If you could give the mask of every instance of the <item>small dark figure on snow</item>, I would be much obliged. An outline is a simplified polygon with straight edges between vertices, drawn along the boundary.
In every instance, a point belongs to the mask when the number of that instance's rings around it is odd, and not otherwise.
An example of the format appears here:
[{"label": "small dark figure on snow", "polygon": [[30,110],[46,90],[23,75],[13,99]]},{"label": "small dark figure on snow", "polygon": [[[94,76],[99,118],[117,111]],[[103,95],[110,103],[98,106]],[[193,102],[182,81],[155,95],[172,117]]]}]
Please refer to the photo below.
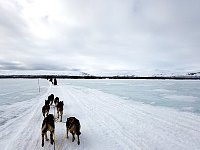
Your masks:
[{"label": "small dark figure on snow", "polygon": [[57,85],[57,81],[55,77],[54,80],[54,85]]},{"label": "small dark figure on snow", "polygon": [[52,105],[54,100],[54,94],[52,94],[48,96],[49,105]]},{"label": "small dark figure on snow", "polygon": [[53,84],[53,79],[54,78],[50,77],[49,81]]}]

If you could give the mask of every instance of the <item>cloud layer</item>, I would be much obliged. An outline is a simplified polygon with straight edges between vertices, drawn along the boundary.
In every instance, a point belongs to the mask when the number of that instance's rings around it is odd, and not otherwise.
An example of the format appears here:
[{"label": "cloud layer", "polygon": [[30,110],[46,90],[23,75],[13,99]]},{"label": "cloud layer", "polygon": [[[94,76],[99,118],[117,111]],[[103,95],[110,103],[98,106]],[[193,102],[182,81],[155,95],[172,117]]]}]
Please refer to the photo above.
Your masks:
[{"label": "cloud layer", "polygon": [[188,71],[199,71],[200,63],[199,54],[200,40],[200,1],[196,0],[176,0],[149,0],[148,2],[143,0],[83,0],[50,0],[8,0],[6,1],[0,0],[0,70],[61,70],[76,69],[84,71],[123,70],[157,70],[155,69],[175,71],[177,70]]}]

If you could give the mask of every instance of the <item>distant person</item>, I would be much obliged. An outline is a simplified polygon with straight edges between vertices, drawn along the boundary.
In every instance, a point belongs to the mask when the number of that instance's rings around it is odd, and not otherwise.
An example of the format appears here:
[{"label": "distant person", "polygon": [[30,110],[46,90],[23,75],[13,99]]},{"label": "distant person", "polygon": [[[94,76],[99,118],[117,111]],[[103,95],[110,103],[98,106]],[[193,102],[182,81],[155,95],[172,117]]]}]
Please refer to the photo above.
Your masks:
[{"label": "distant person", "polygon": [[53,80],[51,76],[49,80],[53,85]]},{"label": "distant person", "polygon": [[57,85],[57,81],[55,77],[54,80],[54,85]]}]

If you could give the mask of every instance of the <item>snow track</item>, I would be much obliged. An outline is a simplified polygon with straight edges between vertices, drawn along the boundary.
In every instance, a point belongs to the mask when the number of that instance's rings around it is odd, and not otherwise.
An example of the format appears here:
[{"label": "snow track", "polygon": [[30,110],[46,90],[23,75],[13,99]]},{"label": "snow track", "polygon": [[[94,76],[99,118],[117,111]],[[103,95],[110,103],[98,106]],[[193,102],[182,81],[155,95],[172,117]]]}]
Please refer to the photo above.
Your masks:
[{"label": "snow track", "polygon": [[[61,101],[64,101],[64,109],[63,122],[56,122],[55,133],[56,150],[63,150],[67,149],[80,150],[84,149],[87,150],[111,150],[115,149],[136,150],[173,150],[200,150],[200,116],[191,113],[181,112],[171,109],[152,106],[122,99],[116,96],[104,93],[100,91],[81,87],[77,87],[69,85],[60,85],[58,86],[50,86],[49,91],[40,97],[29,102],[21,102],[11,108],[11,112],[13,109],[22,114],[20,115],[0,127],[0,149],[11,150],[11,149],[20,150],[53,150],[54,148],[49,141],[45,141],[45,146],[41,148],[41,126],[43,118],[41,111],[45,99],[52,93],[60,98]],[[77,138],[73,143],[71,134],[69,134],[69,139],[66,138],[66,128],[64,123],[69,116],[74,116],[80,120],[81,126],[80,145],[77,145]],[[51,113],[54,113],[54,108],[51,106]]]}]

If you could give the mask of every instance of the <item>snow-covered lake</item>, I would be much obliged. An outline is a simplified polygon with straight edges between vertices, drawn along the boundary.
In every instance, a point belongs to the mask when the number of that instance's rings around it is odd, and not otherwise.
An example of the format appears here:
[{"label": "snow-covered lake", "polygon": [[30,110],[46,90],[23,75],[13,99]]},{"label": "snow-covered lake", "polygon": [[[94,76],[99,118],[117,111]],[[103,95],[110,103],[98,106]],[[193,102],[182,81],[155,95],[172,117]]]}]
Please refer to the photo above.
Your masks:
[{"label": "snow-covered lake", "polygon": [[[48,83],[44,80],[40,79],[38,83],[38,79],[0,79],[0,101],[1,105],[10,104],[17,102],[29,100],[35,97],[39,94],[39,90],[40,90],[40,94],[42,94],[46,91],[48,87]],[[40,88],[38,85],[39,82]]]},{"label": "snow-covered lake", "polygon": [[148,104],[155,106],[159,106],[170,107],[183,111],[187,111],[196,113],[200,113],[200,81],[198,80],[123,80],[125,79],[119,80],[70,80],[64,79],[66,80],[62,80],[60,84],[67,84],[86,87],[94,89],[97,89],[104,92],[112,94],[117,95],[125,99],[142,102]]},{"label": "snow-covered lake", "polygon": [[[11,113],[9,108],[10,108],[17,104],[16,103],[25,101],[29,101],[32,99],[38,97],[41,93],[41,95],[45,93],[47,91],[49,83],[45,80],[41,80],[41,78],[38,83],[38,79],[1,79],[0,82],[0,104],[1,102],[0,111],[0,126],[5,123],[9,120],[18,116],[17,113]],[[5,115],[6,113],[6,117]]]},{"label": "snow-covered lake", "polygon": [[[0,109],[0,149],[7,150],[38,150],[47,149],[54,150],[53,146],[47,140],[43,149],[41,146],[41,126],[43,118],[41,109],[44,104],[44,100],[52,93],[64,101],[64,107],[63,122],[55,122],[55,144],[56,150],[72,149],[81,150],[100,150],[104,149],[109,150],[119,150],[123,149],[138,150],[172,150],[200,150],[200,110],[200,97],[199,93],[200,87],[200,81],[154,80],[80,80],[58,79],[58,86],[53,86],[46,80],[40,79],[38,84],[38,79],[2,79],[0,82],[0,100],[1,104]],[[81,121],[81,128],[80,145],[71,142],[71,134],[69,139],[66,138],[66,131],[65,122],[68,116],[75,116]],[[51,105],[50,113],[54,114],[54,109]]]},{"label": "snow-covered lake", "polygon": [[[60,84],[64,85],[68,85],[68,84],[76,86],[80,86],[99,90],[108,93],[122,97],[125,100],[132,100],[141,102],[155,106],[160,106],[171,107],[183,111],[187,111],[196,113],[200,113],[200,80],[94,80],[60,79]],[[2,79],[0,82],[0,101],[1,105],[10,104],[17,102],[29,100],[39,95],[39,89],[41,94],[45,93],[48,87],[46,80],[40,78],[39,82],[40,88],[38,85],[38,79]]]}]

